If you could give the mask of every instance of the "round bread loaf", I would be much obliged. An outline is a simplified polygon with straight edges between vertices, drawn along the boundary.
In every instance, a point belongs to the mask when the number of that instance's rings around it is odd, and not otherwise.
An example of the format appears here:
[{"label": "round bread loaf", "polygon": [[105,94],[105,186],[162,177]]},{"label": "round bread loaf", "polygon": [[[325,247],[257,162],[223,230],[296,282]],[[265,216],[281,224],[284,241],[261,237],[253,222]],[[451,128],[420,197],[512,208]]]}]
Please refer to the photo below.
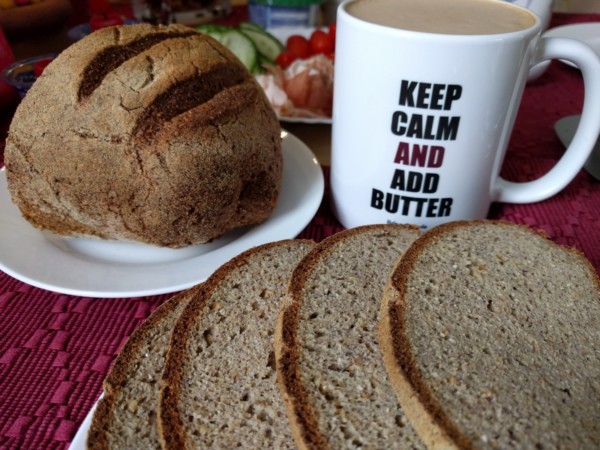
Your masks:
[{"label": "round bread loaf", "polygon": [[232,229],[264,221],[274,209],[281,186],[283,166],[279,123],[263,91],[245,67],[230,51],[213,39],[182,25],[158,26],[142,24],[101,29],[68,48],[49,65],[19,106],[10,127],[5,154],[8,184],[12,198],[28,221],[36,227],[62,235],[99,237],[105,239],[132,240],[159,246],[178,247],[207,242]]}]

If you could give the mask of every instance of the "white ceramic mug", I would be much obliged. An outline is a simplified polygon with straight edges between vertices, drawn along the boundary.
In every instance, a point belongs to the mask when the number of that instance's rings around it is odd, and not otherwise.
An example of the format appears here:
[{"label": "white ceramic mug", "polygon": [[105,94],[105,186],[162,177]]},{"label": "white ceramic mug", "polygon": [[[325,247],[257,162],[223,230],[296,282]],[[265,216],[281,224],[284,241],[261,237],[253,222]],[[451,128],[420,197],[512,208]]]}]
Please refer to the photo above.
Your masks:
[{"label": "white ceramic mug", "polygon": [[[540,37],[542,27],[539,18],[524,8],[494,0],[346,0],[338,9],[333,114],[331,180],[333,210],[345,228],[376,223],[414,223],[425,229],[444,222],[485,217],[492,202],[529,203],[546,199],[563,189],[575,176],[588,158],[600,130],[600,57],[583,43],[565,39]],[[562,158],[547,174],[532,182],[514,183],[501,178],[499,174],[530,68],[541,61],[558,58],[570,60],[579,67],[584,79],[585,93],[582,117],[574,139]],[[471,12],[473,3],[487,3],[486,7],[503,8],[525,20],[520,29],[486,34],[456,32],[414,31],[357,17],[356,5],[375,9],[385,1],[391,1],[403,16],[407,8],[439,1],[452,5],[460,4]],[[453,17],[450,11],[437,11],[434,3],[432,12],[410,11],[412,15],[426,14],[426,23],[438,14],[438,19],[459,25],[460,17]],[[394,22],[394,15],[386,10],[384,22]],[[486,17],[482,29],[491,31],[495,25],[485,23]]]}]

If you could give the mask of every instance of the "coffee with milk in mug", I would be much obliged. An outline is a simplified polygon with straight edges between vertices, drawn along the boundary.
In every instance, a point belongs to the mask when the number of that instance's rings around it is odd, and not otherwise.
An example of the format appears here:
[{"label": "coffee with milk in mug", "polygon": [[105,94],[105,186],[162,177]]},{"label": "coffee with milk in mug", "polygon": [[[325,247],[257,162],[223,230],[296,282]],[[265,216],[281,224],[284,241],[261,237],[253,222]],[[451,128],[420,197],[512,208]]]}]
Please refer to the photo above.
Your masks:
[{"label": "coffee with milk in mug", "polygon": [[527,29],[535,24],[535,18],[527,11],[513,8],[503,3],[477,0],[439,0],[422,2],[413,0],[359,0],[348,5],[346,12],[358,18],[372,23],[401,29],[434,33],[449,34],[496,34]]},{"label": "coffee with milk in mug", "polygon": [[[580,170],[590,153],[600,130],[600,57],[591,49],[578,41],[541,36],[542,23],[530,10],[497,0],[347,0],[338,8],[332,133],[331,188],[333,211],[346,228],[375,223],[415,223],[424,230],[444,222],[486,217],[492,202],[526,203],[544,200],[564,188]],[[584,116],[573,142],[560,161],[544,176],[526,183],[515,183],[501,177],[500,172],[530,68],[542,61],[557,58],[571,60],[581,69],[585,85]]]}]

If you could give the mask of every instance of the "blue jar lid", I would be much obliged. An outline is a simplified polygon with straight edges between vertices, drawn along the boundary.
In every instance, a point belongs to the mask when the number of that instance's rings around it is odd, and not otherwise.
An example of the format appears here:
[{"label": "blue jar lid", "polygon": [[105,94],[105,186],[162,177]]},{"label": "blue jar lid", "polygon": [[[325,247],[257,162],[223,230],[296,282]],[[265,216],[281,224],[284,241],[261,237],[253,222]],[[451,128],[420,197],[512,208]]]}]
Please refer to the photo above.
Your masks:
[{"label": "blue jar lid", "polygon": [[314,5],[323,3],[323,0],[250,0],[251,3],[265,5],[270,6],[293,7],[300,7]]}]

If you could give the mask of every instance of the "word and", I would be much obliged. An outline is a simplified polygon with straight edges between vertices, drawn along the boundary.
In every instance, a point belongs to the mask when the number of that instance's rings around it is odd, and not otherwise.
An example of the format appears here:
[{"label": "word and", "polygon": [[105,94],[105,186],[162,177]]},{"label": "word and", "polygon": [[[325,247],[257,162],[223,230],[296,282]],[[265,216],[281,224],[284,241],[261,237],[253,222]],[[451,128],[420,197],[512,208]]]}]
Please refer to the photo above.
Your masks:
[{"label": "word and", "polygon": [[444,158],[445,148],[441,146],[433,146],[417,144],[410,145],[408,142],[400,142],[397,149],[394,159],[394,163],[409,166],[413,166],[435,168],[441,167]]}]

